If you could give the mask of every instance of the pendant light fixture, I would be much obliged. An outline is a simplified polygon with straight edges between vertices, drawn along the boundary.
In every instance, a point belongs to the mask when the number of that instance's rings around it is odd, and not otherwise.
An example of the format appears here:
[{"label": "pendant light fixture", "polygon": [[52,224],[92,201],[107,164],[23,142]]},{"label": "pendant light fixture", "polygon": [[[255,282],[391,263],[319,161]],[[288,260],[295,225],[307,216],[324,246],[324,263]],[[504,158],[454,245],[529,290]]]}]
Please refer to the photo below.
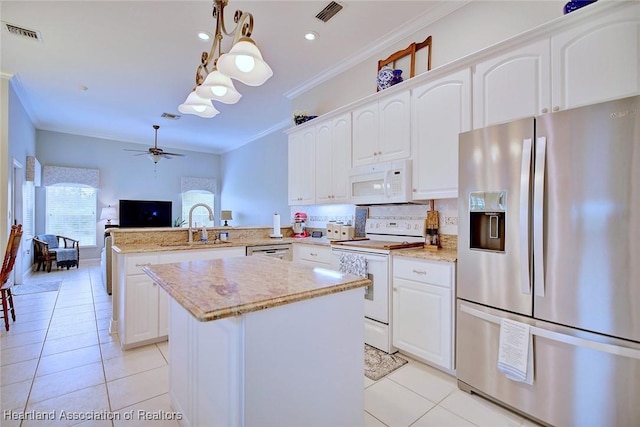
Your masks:
[{"label": "pendant light fixture", "polygon": [[[216,21],[215,35],[210,51],[201,53],[201,62],[196,71],[196,86],[184,102],[177,108],[181,113],[197,115],[206,118],[211,118],[219,113],[211,102],[215,101],[230,104],[238,102],[242,96],[235,88],[232,78],[250,86],[258,86],[263,84],[273,75],[273,71],[264,60],[261,53],[255,43],[250,37],[253,30],[253,16],[249,13],[237,10],[234,15],[235,28],[228,33],[224,21],[224,9],[227,5],[229,0],[214,0],[212,16]],[[234,37],[228,53],[222,53],[222,42],[225,35]]]}]

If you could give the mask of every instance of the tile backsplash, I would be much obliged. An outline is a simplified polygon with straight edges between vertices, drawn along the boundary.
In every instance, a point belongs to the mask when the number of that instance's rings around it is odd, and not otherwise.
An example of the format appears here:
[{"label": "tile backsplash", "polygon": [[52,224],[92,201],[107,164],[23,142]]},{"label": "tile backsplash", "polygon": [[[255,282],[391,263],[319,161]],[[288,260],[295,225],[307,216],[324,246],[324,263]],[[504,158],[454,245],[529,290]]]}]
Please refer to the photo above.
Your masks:
[{"label": "tile backsplash", "polygon": [[[307,226],[316,229],[324,229],[328,221],[335,221],[354,224],[355,206],[348,204],[342,205],[319,205],[291,206],[289,223],[293,223],[294,212],[305,212],[308,217]],[[429,204],[396,204],[392,205],[376,205],[368,206],[370,218],[393,219],[425,219],[429,208]],[[435,210],[439,211],[440,234],[458,235],[458,218],[457,199],[439,199],[434,201]]]}]

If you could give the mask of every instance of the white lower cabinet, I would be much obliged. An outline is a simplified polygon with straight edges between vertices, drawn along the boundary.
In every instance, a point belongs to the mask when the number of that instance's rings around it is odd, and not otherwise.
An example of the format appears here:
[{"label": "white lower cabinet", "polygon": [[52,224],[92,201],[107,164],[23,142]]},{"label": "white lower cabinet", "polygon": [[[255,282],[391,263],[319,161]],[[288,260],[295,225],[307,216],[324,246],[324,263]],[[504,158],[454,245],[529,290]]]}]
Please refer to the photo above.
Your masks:
[{"label": "white lower cabinet", "polygon": [[245,256],[245,247],[233,247],[235,248],[204,249],[176,251],[157,253],[142,253],[116,254],[115,260],[118,272],[115,284],[118,288],[116,293],[118,300],[118,333],[122,348],[127,349],[155,342],[167,340],[169,325],[168,310],[170,297],[163,289],[152,281],[142,270],[144,266],[156,264],[214,259],[237,256]]},{"label": "white lower cabinet", "polygon": [[293,244],[293,261],[298,263],[315,267],[331,268],[331,249],[329,246],[325,246],[301,244]]},{"label": "white lower cabinet", "polygon": [[454,312],[453,308],[455,291],[455,264],[451,263],[393,256],[393,345],[402,351],[419,359],[448,371],[454,371]]}]

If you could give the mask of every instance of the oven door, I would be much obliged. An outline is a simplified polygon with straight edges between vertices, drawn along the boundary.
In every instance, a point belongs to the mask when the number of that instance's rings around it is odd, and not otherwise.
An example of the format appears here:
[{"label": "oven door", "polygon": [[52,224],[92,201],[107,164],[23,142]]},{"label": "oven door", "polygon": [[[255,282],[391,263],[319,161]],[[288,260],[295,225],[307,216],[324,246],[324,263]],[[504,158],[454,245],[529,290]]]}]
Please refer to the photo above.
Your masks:
[{"label": "oven door", "polygon": [[339,271],[339,259],[340,253],[351,253],[364,256],[367,260],[367,275],[373,284],[365,289],[365,317],[372,319],[385,324],[389,323],[390,304],[389,267],[389,255],[385,254],[374,254],[355,250],[335,249],[332,250],[332,268]]}]

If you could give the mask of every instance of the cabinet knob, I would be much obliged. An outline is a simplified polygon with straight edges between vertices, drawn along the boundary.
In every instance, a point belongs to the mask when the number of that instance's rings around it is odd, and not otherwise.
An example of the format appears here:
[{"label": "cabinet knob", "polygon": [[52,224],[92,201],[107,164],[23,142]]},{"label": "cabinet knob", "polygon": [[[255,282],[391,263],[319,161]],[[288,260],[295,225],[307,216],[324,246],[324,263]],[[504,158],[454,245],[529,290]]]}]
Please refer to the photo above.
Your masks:
[{"label": "cabinet knob", "polygon": [[553,109],[554,112],[556,112],[560,110],[560,107],[558,106],[554,106]]},{"label": "cabinet knob", "polygon": [[547,113],[548,111],[548,109],[547,108],[543,108],[542,111],[542,113]]}]

